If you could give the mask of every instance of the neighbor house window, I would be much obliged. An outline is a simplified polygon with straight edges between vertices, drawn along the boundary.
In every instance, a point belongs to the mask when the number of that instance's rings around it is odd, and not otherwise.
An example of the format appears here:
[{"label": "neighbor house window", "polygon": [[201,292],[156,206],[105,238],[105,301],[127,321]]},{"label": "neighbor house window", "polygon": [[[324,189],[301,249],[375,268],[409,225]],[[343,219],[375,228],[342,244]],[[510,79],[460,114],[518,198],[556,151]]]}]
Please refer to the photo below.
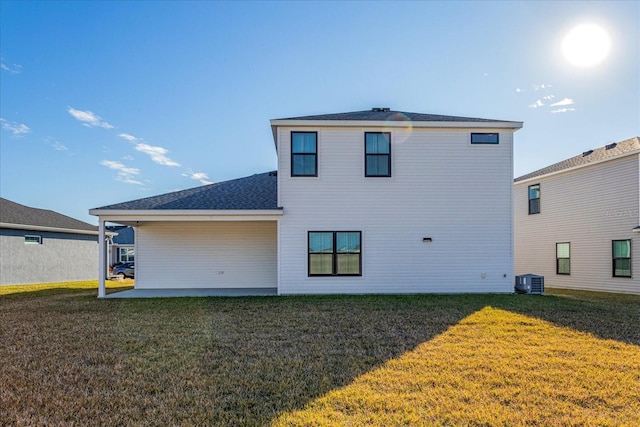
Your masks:
[{"label": "neighbor house window", "polygon": [[317,176],[317,132],[291,132],[291,176]]},{"label": "neighbor house window", "polygon": [[328,232],[324,231],[318,232],[308,232],[308,276],[322,276],[347,275],[357,276],[361,275],[361,232],[357,231],[353,232]]},{"label": "neighbor house window", "polygon": [[388,132],[365,132],[365,177],[391,177],[391,134]]},{"label": "neighbor house window", "polygon": [[499,133],[471,133],[471,144],[499,144]]},{"label": "neighbor house window", "polygon": [[536,214],[540,212],[540,185],[538,184],[528,186],[528,198],[529,214]]},{"label": "neighbor house window", "polygon": [[613,250],[613,277],[631,277],[631,240],[615,240],[612,242]]},{"label": "neighbor house window", "polygon": [[556,274],[563,275],[570,275],[570,243],[566,243],[556,243]]},{"label": "neighbor house window", "polygon": [[42,244],[42,237],[39,235],[26,235],[25,234],[24,239],[25,244]]},{"label": "neighbor house window", "polygon": [[135,260],[135,252],[133,248],[119,248],[119,261],[122,262],[134,262]]}]

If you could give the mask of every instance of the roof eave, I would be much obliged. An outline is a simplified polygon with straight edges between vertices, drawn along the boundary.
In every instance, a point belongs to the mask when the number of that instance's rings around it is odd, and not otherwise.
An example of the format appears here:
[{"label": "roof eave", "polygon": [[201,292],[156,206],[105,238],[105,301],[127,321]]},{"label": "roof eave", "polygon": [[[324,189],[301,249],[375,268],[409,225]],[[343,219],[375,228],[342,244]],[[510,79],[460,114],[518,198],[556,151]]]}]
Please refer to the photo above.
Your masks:
[{"label": "roof eave", "polygon": [[[99,234],[98,230],[84,230],[63,228],[57,227],[39,226],[23,224],[5,223],[0,223],[0,228],[12,229],[29,230],[37,231],[58,232],[75,234],[92,235],[97,235]],[[117,233],[107,232],[108,235],[117,235]]]},{"label": "roof eave", "polygon": [[199,209],[163,210],[137,210],[115,209],[91,209],[89,213],[103,220],[118,222],[115,220],[132,221],[154,221],[165,220],[169,221],[178,220],[194,220],[198,221],[207,220],[214,220],[224,218],[244,218],[275,217],[283,215],[283,208],[277,208],[275,209],[247,209],[225,210]]},{"label": "roof eave", "polygon": [[[520,177],[514,179],[514,185],[538,180],[563,173],[564,173],[591,166],[615,160],[629,156],[636,155],[640,155],[640,149],[636,150],[599,160],[575,166],[568,168],[530,177],[525,179],[520,179]],[[525,174],[524,176],[529,175]]]},{"label": "roof eave", "polygon": [[271,125],[275,141],[277,127],[361,127],[414,128],[482,128],[519,129],[523,127],[523,122],[507,121],[413,121],[409,120],[405,121],[387,121],[365,120],[309,120],[287,119],[271,119]]}]

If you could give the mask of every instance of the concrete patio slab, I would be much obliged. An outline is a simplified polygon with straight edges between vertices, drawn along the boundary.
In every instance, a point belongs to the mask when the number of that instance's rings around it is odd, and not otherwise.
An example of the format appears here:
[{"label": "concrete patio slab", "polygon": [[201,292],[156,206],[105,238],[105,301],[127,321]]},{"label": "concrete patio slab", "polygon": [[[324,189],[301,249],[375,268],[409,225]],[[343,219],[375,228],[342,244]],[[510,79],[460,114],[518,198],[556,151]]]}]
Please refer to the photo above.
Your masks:
[{"label": "concrete patio slab", "polygon": [[191,289],[133,289],[109,294],[104,297],[108,299],[123,298],[162,298],[185,297],[233,297],[256,296],[277,296],[277,288],[255,288],[235,289],[193,288]]}]

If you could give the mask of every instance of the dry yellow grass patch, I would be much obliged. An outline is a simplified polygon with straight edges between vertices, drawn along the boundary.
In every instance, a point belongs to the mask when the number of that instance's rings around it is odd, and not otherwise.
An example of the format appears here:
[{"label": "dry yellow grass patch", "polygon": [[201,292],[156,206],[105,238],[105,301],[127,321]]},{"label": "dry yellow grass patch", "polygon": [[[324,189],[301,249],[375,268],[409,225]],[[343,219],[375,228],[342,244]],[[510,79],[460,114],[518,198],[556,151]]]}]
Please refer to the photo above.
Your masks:
[{"label": "dry yellow grass patch", "polygon": [[[98,286],[98,280],[92,280],[90,281],[56,282],[52,283],[29,284],[0,286],[0,296],[13,294],[34,292],[49,291],[74,290],[97,290]],[[106,288],[114,290],[123,290],[123,288],[132,288],[134,284],[134,279],[126,279],[121,281],[106,281]]]},{"label": "dry yellow grass patch", "polygon": [[308,404],[304,409],[283,414],[273,422],[273,426],[311,425],[329,426],[468,425],[533,425],[544,426],[587,425],[636,426],[640,424],[640,346],[602,339],[590,334],[563,327],[535,318],[503,310],[487,307],[465,318],[440,335],[376,369],[359,377],[348,386],[332,391]]}]

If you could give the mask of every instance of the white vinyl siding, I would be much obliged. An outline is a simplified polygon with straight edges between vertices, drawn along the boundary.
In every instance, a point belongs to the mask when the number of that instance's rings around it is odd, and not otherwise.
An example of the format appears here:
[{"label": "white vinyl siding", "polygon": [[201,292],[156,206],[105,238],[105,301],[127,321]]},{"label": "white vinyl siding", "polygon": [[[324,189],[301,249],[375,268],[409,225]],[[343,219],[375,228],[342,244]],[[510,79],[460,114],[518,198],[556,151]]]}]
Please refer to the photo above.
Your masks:
[{"label": "white vinyl siding", "polygon": [[[513,292],[512,199],[512,148],[513,130],[482,129],[478,132],[500,132],[500,145],[469,145],[470,133],[475,129],[453,129],[395,128],[391,130],[392,152],[391,163],[392,176],[384,179],[365,178],[362,143],[365,132],[388,131],[378,127],[347,128],[340,127],[311,129],[307,128],[279,127],[278,131],[279,205],[284,207],[284,214],[280,222],[280,294],[307,293]],[[362,277],[307,277],[307,232],[315,230],[358,230],[362,232]],[[291,130],[318,130],[318,177],[304,180],[290,178],[290,138]],[[432,237],[432,242],[423,242],[424,237]]]},{"label": "white vinyl siding", "polygon": [[194,288],[277,288],[277,223],[273,221],[222,221],[220,222],[151,222],[138,225],[136,232],[136,289]]},{"label": "white vinyl siding", "polygon": [[[640,188],[639,181],[639,155],[631,155],[553,175],[515,183],[515,210],[516,274],[534,273],[545,276],[545,286],[550,287],[640,294],[639,259],[637,250],[632,250],[632,278],[612,276],[612,240],[632,239],[632,248],[640,248],[640,234],[631,230],[639,225]],[[571,242],[571,275],[556,275],[555,246],[556,242]],[[541,183],[543,206],[539,215],[528,215],[527,189],[533,183]]]}]

